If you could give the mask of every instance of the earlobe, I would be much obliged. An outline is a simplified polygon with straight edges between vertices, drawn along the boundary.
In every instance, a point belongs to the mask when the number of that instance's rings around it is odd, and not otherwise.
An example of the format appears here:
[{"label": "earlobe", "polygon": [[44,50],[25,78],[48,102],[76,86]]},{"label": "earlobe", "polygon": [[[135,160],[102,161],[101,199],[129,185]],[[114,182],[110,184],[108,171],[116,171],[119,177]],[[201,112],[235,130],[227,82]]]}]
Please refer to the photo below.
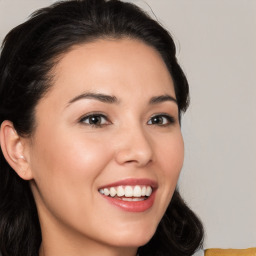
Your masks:
[{"label": "earlobe", "polygon": [[29,165],[27,157],[25,155],[25,149],[24,140],[19,136],[14,127],[12,122],[8,120],[6,120],[1,124],[0,135],[0,143],[3,154],[6,160],[12,168],[22,179],[27,180],[31,180],[32,178],[32,174]]}]

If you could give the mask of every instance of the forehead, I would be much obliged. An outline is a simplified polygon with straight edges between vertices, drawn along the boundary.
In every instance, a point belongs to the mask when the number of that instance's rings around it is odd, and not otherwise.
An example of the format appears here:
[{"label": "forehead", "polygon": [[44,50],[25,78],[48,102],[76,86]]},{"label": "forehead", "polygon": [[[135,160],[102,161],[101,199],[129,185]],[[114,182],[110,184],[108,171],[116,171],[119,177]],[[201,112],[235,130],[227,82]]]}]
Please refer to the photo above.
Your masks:
[{"label": "forehead", "polygon": [[137,94],[144,98],[148,93],[148,98],[159,94],[171,94],[175,96],[174,88],[172,79],[164,62],[159,53],[153,48],[138,40],[124,38],[126,39],[116,39],[100,40],[75,46],[71,50],[64,54],[55,67],[53,71],[54,81],[53,86],[50,92],[55,94],[59,97],[63,94],[71,97],[83,91],[99,91],[103,93],[117,95],[126,93],[126,96],[133,97]]}]

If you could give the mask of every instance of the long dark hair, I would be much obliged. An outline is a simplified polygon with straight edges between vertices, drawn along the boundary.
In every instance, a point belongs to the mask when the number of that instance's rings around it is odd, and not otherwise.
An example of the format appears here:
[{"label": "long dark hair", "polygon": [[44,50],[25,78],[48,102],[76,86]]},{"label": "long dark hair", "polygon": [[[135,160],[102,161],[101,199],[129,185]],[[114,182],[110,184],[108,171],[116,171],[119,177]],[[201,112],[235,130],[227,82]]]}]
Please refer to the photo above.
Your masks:
[{"label": "long dark hair", "polygon": [[[106,38],[135,38],[156,49],[162,57],[173,79],[175,92],[179,109],[179,118],[189,105],[189,89],[187,80],[176,59],[176,49],[171,36],[165,29],[136,6],[130,3],[125,3],[115,0],[73,0],[59,2],[47,8],[42,9],[34,13],[29,20],[10,31],[3,43],[0,61],[0,124],[5,120],[11,120],[19,136],[30,136],[35,128],[34,111],[38,102],[52,85],[52,79],[50,72],[60,57],[75,45]],[[1,152],[0,157],[0,250],[4,256],[37,256],[41,241],[41,232],[35,203],[28,182],[21,179],[9,165]],[[203,238],[203,228],[201,223],[195,215],[186,205],[176,190],[166,212],[159,225],[155,234],[148,244],[139,248],[139,256],[163,256],[168,255],[179,256],[192,255],[195,250],[201,246]]]}]

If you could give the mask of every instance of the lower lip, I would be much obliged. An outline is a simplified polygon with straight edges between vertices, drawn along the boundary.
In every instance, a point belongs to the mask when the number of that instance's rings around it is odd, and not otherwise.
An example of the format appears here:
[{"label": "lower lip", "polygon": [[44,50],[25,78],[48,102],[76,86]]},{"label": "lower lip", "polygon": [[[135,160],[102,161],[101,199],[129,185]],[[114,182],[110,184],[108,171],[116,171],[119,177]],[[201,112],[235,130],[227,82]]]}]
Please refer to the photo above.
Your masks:
[{"label": "lower lip", "polygon": [[124,201],[120,199],[114,198],[108,196],[102,195],[107,201],[116,206],[120,208],[125,211],[132,212],[142,212],[146,211],[152,207],[154,203],[156,190],[155,192],[154,190],[153,192],[146,200],[138,201]]}]

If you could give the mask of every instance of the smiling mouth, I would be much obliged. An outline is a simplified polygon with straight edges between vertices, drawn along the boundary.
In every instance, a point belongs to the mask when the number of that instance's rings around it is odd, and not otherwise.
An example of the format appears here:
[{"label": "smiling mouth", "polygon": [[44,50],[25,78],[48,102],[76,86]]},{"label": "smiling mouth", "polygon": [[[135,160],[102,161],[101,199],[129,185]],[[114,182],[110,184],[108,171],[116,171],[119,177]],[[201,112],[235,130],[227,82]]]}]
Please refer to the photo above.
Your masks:
[{"label": "smiling mouth", "polygon": [[113,198],[125,201],[143,201],[147,199],[151,195],[153,190],[151,186],[142,185],[138,185],[132,186],[126,185],[128,186],[120,186],[104,188],[99,189],[99,193],[100,193],[103,195]]}]

